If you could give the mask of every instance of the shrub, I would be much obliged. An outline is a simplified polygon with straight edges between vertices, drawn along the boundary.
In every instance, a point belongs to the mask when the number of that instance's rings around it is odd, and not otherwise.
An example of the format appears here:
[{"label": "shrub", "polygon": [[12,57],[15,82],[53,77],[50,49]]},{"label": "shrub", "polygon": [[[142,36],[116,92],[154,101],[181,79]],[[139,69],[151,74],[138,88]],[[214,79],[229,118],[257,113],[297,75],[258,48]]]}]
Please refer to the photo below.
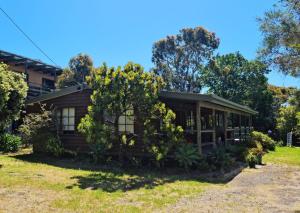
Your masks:
[{"label": "shrub", "polygon": [[185,143],[178,147],[176,152],[175,153],[175,159],[179,164],[181,166],[187,171],[193,166],[197,165],[200,160],[200,156],[197,147],[194,146],[196,145]]},{"label": "shrub", "polygon": [[246,157],[246,161],[248,164],[250,168],[255,168],[255,166],[258,162],[258,158],[257,155],[256,155],[252,152],[248,152],[247,156]]},{"label": "shrub", "polygon": [[231,157],[229,153],[226,152],[225,148],[221,147],[219,147],[207,155],[207,161],[209,165],[213,168],[220,170],[227,170],[234,162],[234,161]]},{"label": "shrub", "polygon": [[5,134],[0,137],[0,151],[5,152],[17,152],[22,143],[21,138],[18,136],[10,134]]},{"label": "shrub", "polygon": [[230,145],[229,144],[226,148],[226,150],[229,154],[229,155],[239,161],[245,161],[245,153],[246,153],[248,149],[246,145],[247,144],[241,143],[240,144]]},{"label": "shrub", "polygon": [[61,157],[64,152],[64,150],[62,146],[61,142],[58,137],[53,136],[49,136],[49,137],[46,144],[46,151],[47,153],[55,156],[56,157]]},{"label": "shrub", "polygon": [[257,131],[253,131],[251,134],[251,141],[255,142],[256,143],[260,143],[262,146],[264,151],[269,151],[267,150],[273,151],[275,150],[276,142],[271,138],[267,135]]},{"label": "shrub", "polygon": [[23,120],[23,124],[19,127],[19,131],[21,136],[23,140],[26,145],[31,144],[33,145],[33,152],[49,152],[55,155],[60,155],[61,151],[59,147],[61,144],[57,135],[58,128],[57,127],[56,121],[54,118],[54,111],[46,110],[44,105],[41,105],[41,113],[32,113],[25,116]]},{"label": "shrub", "polygon": [[262,157],[264,154],[264,152],[262,148],[252,148],[251,150],[250,148],[248,152],[256,156],[257,157],[257,161],[256,163],[260,165],[262,165]]}]

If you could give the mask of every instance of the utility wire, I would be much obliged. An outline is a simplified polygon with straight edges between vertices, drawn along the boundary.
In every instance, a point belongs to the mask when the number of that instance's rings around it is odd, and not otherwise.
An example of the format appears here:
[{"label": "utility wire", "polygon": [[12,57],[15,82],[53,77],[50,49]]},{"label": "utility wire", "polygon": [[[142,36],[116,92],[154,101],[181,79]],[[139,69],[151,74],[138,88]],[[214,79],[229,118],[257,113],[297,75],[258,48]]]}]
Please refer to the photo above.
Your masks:
[{"label": "utility wire", "polygon": [[3,13],[11,22],[28,40],[45,56],[47,58],[56,66],[58,66],[45,52],[24,32],[13,19],[14,18],[12,18],[5,12],[3,8],[0,7],[0,9]]}]

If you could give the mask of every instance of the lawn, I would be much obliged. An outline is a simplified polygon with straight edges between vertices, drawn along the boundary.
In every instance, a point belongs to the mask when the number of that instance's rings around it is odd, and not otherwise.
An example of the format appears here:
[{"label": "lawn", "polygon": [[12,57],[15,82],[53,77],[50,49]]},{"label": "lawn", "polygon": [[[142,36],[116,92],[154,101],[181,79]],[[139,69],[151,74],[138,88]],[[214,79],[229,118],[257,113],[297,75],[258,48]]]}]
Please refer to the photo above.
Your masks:
[{"label": "lawn", "polygon": [[282,164],[295,165],[300,166],[300,149],[299,147],[295,148],[285,147],[276,147],[276,151],[267,153],[264,157],[264,162],[267,163],[278,163]]},{"label": "lawn", "polygon": [[121,169],[111,169],[103,167],[95,169],[88,164],[81,161],[67,160],[61,160],[35,156],[27,152],[10,155],[0,155],[0,212],[14,209],[14,211],[47,212],[53,211],[64,212],[72,212],[76,211],[85,212],[141,212],[157,210],[175,202],[184,197],[191,197],[200,194],[208,187],[218,185],[202,181],[194,176],[181,173],[177,174],[165,172],[164,173],[152,171],[146,168],[142,170],[125,171]]}]

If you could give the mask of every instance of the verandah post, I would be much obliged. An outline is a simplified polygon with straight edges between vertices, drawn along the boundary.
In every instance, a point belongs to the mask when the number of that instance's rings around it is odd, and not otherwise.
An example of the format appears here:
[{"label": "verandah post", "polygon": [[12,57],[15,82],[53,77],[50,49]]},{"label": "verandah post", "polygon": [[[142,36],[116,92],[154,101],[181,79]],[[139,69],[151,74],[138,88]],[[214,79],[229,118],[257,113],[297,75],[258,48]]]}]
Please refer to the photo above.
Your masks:
[{"label": "verandah post", "polygon": [[197,142],[199,153],[202,154],[202,149],[201,134],[201,108],[199,100],[196,104],[196,118],[197,134]]}]

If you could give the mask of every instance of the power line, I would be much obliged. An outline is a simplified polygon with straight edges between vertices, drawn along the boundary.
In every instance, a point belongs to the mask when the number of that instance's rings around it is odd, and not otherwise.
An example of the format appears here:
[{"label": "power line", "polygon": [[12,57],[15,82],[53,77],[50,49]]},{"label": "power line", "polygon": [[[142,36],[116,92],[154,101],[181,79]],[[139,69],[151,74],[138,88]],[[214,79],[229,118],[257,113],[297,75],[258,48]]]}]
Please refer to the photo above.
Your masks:
[{"label": "power line", "polygon": [[43,55],[47,58],[56,66],[58,66],[45,52],[26,34],[10,16],[0,7],[0,9],[3,13],[11,22],[28,40],[40,51]]}]

